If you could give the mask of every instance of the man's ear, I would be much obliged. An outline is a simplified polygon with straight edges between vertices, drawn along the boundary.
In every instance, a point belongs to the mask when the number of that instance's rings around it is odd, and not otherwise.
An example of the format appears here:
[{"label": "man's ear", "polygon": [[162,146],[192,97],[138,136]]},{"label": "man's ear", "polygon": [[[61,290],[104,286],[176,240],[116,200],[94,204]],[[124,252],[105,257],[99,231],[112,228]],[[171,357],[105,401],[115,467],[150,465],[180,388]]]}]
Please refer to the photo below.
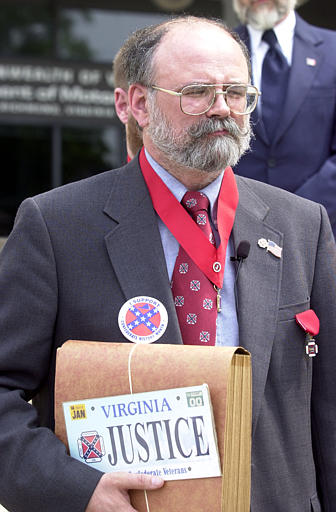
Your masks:
[{"label": "man's ear", "polygon": [[129,111],[128,104],[128,94],[124,89],[120,88],[115,88],[114,93],[115,105],[115,109],[118,116],[120,120],[123,124],[126,124],[128,120],[128,115]]},{"label": "man's ear", "polygon": [[128,94],[129,108],[133,116],[136,120],[139,126],[143,128],[148,125],[149,117],[147,101],[147,88],[139,84],[132,84],[129,88]]}]

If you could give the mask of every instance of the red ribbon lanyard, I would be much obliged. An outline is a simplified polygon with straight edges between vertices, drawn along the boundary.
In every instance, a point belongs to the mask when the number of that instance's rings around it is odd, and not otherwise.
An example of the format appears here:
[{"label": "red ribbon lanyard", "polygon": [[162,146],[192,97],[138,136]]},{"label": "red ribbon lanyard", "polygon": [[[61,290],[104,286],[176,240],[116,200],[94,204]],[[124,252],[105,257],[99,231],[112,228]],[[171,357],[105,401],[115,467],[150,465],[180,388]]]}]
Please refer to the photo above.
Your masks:
[{"label": "red ribbon lanyard", "polygon": [[316,314],[312,309],[303,312],[295,315],[296,320],[297,322],[306,333],[312,336],[316,336],[319,332],[320,324],[319,319]]},{"label": "red ribbon lanyard", "polygon": [[140,166],[151,197],[154,208],[161,219],[179,243],[203,272],[218,288],[222,288],[224,273],[225,261],[227,246],[232,229],[239,197],[235,179],[231,167],[226,167],[218,199],[218,229],[220,237],[220,244],[217,249],[207,238],[195,222],[153,169],[149,163],[142,148],[140,155]]}]

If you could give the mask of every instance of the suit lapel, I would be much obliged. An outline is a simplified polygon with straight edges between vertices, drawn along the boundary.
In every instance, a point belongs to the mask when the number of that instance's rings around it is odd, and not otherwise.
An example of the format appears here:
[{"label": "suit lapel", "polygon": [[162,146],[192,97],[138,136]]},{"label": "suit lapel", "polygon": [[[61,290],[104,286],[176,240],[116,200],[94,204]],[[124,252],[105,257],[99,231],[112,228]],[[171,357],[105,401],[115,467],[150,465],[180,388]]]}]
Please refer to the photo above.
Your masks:
[{"label": "suit lapel", "polygon": [[260,115],[260,111],[257,107],[252,113],[250,118],[252,127],[254,133],[260,137],[260,139],[262,139],[266,145],[270,145],[269,139],[266,132],[262,118]]},{"label": "suit lapel", "polygon": [[323,42],[316,34],[312,32],[309,25],[296,15],[297,19],[295,30],[293,50],[293,56],[287,94],[283,114],[280,119],[279,125],[275,135],[274,143],[281,137],[295,117],[304,102],[316,76],[318,75],[319,69],[322,62],[323,56],[319,49],[319,45]]},{"label": "suit lapel", "polygon": [[234,30],[239,36],[246,46],[249,52],[250,54],[251,52],[251,46],[249,34],[247,27],[244,25],[238,25]]},{"label": "suit lapel", "polygon": [[273,228],[265,221],[269,208],[252,191],[244,180],[237,176],[237,180],[240,198],[233,233],[235,247],[242,240],[248,240],[251,246],[249,255],[240,268],[237,285],[240,345],[250,351],[252,355],[253,377],[253,430],[255,427],[264,391],[276,328],[282,269],[282,261],[257,245],[260,238],[270,239],[282,247],[283,243],[282,234]]},{"label": "suit lapel", "polygon": [[158,342],[182,343],[164,257],[156,214],[153,209],[150,197],[137,162],[133,161],[123,168],[114,179],[114,184],[104,211],[114,221],[114,226],[105,238],[105,242],[110,260],[120,286],[125,296],[125,301],[140,295],[153,297],[161,301],[167,309],[168,315],[168,328]]}]

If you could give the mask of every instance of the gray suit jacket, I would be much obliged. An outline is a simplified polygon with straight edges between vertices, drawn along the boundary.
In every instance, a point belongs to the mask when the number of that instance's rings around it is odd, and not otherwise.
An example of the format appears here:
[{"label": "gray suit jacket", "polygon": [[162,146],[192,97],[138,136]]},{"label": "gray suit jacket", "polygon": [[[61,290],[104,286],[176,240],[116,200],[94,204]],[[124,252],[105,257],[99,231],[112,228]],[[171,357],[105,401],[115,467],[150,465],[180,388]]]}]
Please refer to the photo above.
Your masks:
[{"label": "gray suit jacket", "polygon": [[[0,500],[10,511],[83,512],[101,474],[96,470],[70,458],[53,434],[53,385],[56,348],[69,339],[126,341],[118,328],[117,315],[126,300],[138,295],[153,296],[165,304],[169,319],[168,328],[159,343],[182,343],[171,292],[156,216],[136,159],[125,167],[68,185],[25,201],[19,209],[14,229],[0,256],[0,324],[1,340],[0,363]],[[252,512],[336,512],[336,416],[335,405],[336,385],[335,244],[326,212],[321,206],[259,182],[237,177],[240,199],[233,231],[234,246],[244,239],[250,242],[251,250],[239,273],[238,286],[240,344],[251,351],[253,360],[253,407]],[[295,314],[313,307],[321,322],[318,356],[313,360],[305,355],[305,335],[295,322]],[[283,248],[283,257],[278,259],[257,245],[258,238],[271,239]],[[33,397],[36,409],[25,402]]]}]

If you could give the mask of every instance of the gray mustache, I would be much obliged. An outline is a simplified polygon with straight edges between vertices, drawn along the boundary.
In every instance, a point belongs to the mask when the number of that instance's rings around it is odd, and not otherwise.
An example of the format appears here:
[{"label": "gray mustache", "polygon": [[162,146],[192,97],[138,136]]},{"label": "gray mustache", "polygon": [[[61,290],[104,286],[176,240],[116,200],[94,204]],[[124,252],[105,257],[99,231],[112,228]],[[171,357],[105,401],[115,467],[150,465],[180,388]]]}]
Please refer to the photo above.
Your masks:
[{"label": "gray mustache", "polygon": [[228,134],[235,138],[239,138],[246,135],[249,131],[249,127],[243,132],[233,120],[229,119],[217,120],[212,119],[208,119],[204,121],[201,121],[196,125],[190,127],[188,131],[190,136],[197,138],[206,135],[208,135],[215,132],[224,130],[228,132]]}]

